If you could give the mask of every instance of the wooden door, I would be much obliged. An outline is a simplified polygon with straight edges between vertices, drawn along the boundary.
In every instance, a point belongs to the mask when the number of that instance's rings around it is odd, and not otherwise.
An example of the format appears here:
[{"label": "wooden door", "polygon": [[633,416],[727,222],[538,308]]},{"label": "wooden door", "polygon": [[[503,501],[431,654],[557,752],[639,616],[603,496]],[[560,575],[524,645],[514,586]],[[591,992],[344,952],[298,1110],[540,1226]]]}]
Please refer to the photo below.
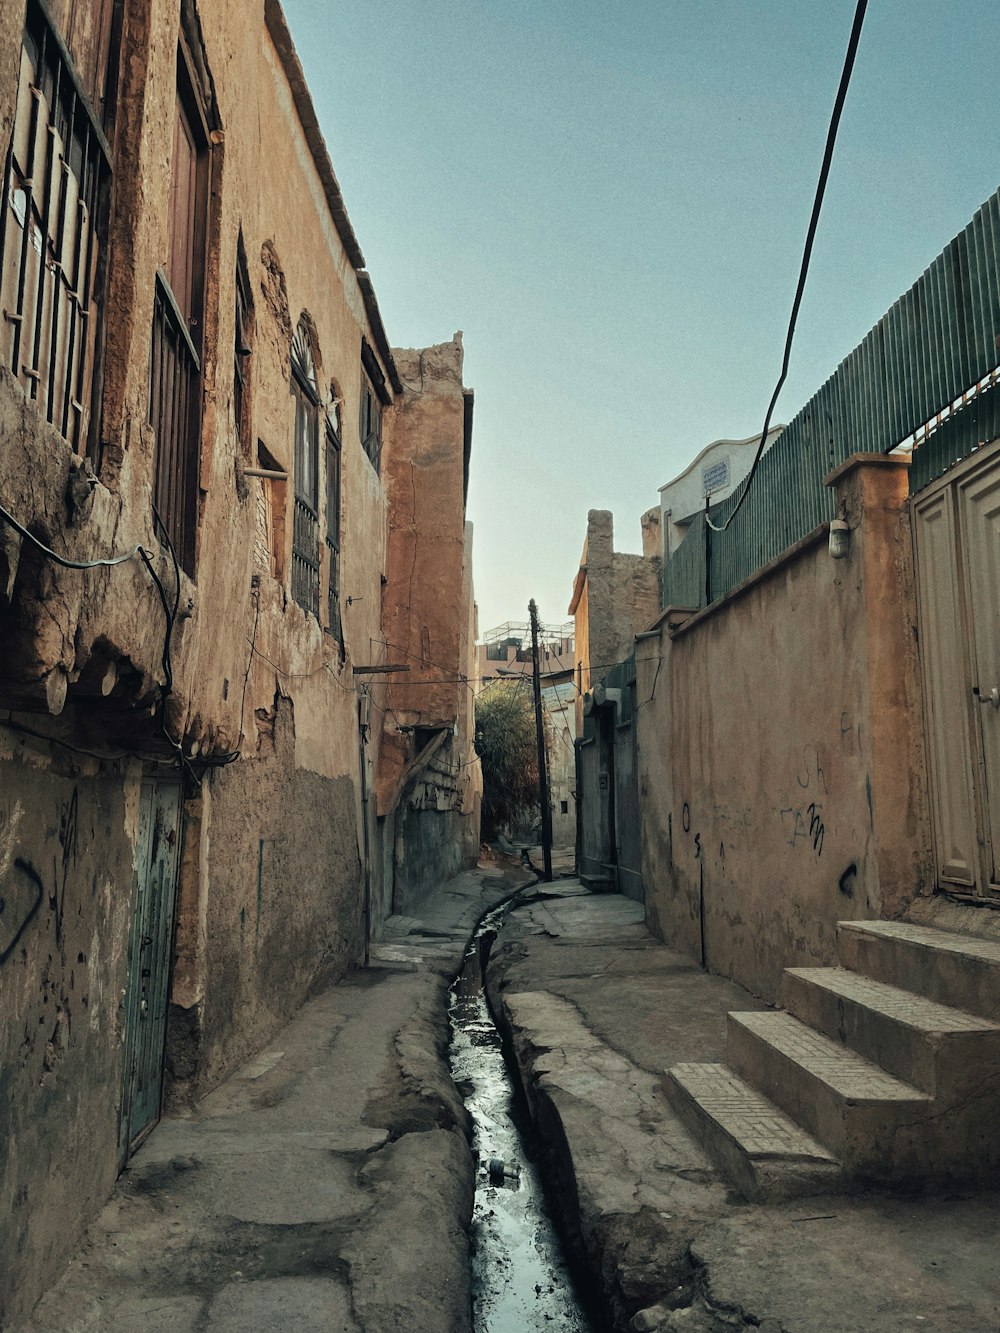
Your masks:
[{"label": "wooden door", "polygon": [[142,784],[139,831],[136,854],[125,1010],[123,1089],[119,1133],[119,1157],[122,1164],[158,1120],[160,1111],[175,903],[181,832],[181,786],[149,781]]}]

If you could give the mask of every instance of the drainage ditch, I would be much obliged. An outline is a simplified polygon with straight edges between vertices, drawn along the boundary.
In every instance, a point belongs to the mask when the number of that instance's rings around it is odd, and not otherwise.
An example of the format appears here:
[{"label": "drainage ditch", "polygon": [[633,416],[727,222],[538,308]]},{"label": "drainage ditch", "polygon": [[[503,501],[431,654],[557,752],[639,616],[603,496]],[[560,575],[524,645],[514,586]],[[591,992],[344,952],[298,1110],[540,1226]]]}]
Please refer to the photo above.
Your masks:
[{"label": "drainage ditch", "polygon": [[561,1333],[594,1333],[599,1328],[574,1282],[537,1165],[533,1130],[523,1098],[513,1079],[486,997],[483,979],[490,948],[503,921],[518,900],[512,898],[482,917],[451,993],[451,1072],[473,1120],[477,1175],[472,1227],[472,1284],[475,1333],[529,1333],[534,1330],[557,1330]]}]

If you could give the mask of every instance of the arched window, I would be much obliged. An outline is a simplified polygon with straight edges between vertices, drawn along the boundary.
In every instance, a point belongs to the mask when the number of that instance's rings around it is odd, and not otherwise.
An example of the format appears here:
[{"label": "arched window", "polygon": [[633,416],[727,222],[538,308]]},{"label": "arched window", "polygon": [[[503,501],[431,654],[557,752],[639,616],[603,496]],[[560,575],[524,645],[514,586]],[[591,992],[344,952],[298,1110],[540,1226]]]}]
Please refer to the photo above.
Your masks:
[{"label": "arched window", "polygon": [[319,420],[320,402],[315,353],[310,329],[304,318],[300,318],[293,337],[291,353],[291,392],[295,401],[294,450],[294,507],[292,575],[292,596],[306,610],[319,617],[320,576],[318,471],[319,461]]}]

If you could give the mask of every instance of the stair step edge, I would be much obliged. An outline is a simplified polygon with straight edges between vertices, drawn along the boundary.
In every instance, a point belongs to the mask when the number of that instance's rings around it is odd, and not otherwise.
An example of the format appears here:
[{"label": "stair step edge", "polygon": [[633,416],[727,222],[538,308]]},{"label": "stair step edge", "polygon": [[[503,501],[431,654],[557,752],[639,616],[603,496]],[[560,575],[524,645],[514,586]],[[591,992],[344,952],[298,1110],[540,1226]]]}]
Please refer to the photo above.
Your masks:
[{"label": "stair step edge", "polygon": [[671,1067],[667,1073],[690,1101],[724,1133],[754,1162],[811,1162],[839,1168],[839,1159],[773,1103],[723,1064],[686,1063]]},{"label": "stair step edge", "polygon": [[[810,983],[818,988],[857,1003],[918,1032],[983,1034],[1000,1033],[1000,1024],[965,1010],[936,1001],[914,992],[841,968],[787,968],[785,973]],[[909,1017],[898,1011],[903,1006],[914,1011]]]},{"label": "stair step edge", "polygon": [[860,921],[850,920],[836,923],[838,931],[847,931],[856,934],[914,945],[928,950],[967,957],[1000,967],[1000,941],[985,940],[980,937],[906,922],[890,921]]},{"label": "stair step edge", "polygon": [[847,1100],[854,1102],[900,1102],[929,1103],[932,1097],[900,1079],[836,1041],[816,1031],[784,1011],[730,1012],[729,1021],[772,1048],[785,1058]]}]

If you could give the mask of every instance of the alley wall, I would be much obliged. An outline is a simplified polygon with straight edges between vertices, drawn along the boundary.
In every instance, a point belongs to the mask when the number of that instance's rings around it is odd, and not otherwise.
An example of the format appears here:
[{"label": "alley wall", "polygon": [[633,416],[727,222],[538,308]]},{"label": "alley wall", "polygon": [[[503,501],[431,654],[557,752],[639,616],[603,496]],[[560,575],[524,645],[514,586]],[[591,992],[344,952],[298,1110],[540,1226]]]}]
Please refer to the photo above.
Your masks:
[{"label": "alley wall", "polygon": [[883,457],[848,465],[832,478],[853,530],[847,560],[831,560],[823,528],[728,598],[698,615],[668,607],[656,632],[641,637],[637,646],[639,777],[643,833],[643,872],[648,920],[661,937],[769,1000],[778,1000],[783,967],[834,962],[837,920],[897,916],[929,882],[929,834],[922,753],[920,697],[913,627],[913,593],[905,466]]},{"label": "alley wall", "polygon": [[[129,947],[141,902],[159,889],[151,882],[149,830],[142,825],[143,792],[170,787],[178,817],[164,833],[171,891],[154,921],[163,952],[163,1004],[148,1066],[160,1078],[166,1105],[179,1109],[206,1092],[261,1047],[316,988],[364,961],[367,940],[393,908],[382,875],[396,842],[380,836],[373,799],[386,716],[386,683],[354,669],[382,662],[402,612],[386,592],[394,406],[403,392],[356,236],[354,236],[279,4],[213,0],[126,0],[112,42],[107,100],[93,111],[108,138],[109,185],[100,227],[93,317],[101,316],[92,431],[64,433],[31,386],[45,380],[23,349],[14,359],[8,341],[0,365],[0,474],[3,506],[36,541],[0,523],[0,1324],[29,1308],[104,1199],[130,1151],[128,1016],[147,973],[138,936]],[[476,768],[456,674],[470,671],[471,533],[466,539],[463,505],[472,417],[460,380],[448,399],[450,487],[439,497],[451,562],[447,589],[432,583],[406,631],[415,659],[446,653],[450,683],[430,713],[454,734],[449,771],[461,789],[463,820],[427,852],[425,878],[443,878],[478,846]],[[172,179],[179,105],[199,105],[201,230],[194,229],[194,256],[202,266],[203,306],[185,329],[197,343],[193,427],[186,437],[188,546],[153,517],[167,428],[155,430],[151,368],[166,356],[158,321],[178,316],[164,290],[178,244]],[[0,136],[25,144],[28,56],[50,19],[35,0],[18,0],[0,13]],[[27,221],[13,204],[27,196],[22,186],[3,200],[8,242],[0,257],[0,282],[16,285],[20,253],[33,254],[42,222]],[[63,568],[37,545],[81,562],[132,553],[113,567]],[[160,1086],[143,1090],[157,1117]]]}]

